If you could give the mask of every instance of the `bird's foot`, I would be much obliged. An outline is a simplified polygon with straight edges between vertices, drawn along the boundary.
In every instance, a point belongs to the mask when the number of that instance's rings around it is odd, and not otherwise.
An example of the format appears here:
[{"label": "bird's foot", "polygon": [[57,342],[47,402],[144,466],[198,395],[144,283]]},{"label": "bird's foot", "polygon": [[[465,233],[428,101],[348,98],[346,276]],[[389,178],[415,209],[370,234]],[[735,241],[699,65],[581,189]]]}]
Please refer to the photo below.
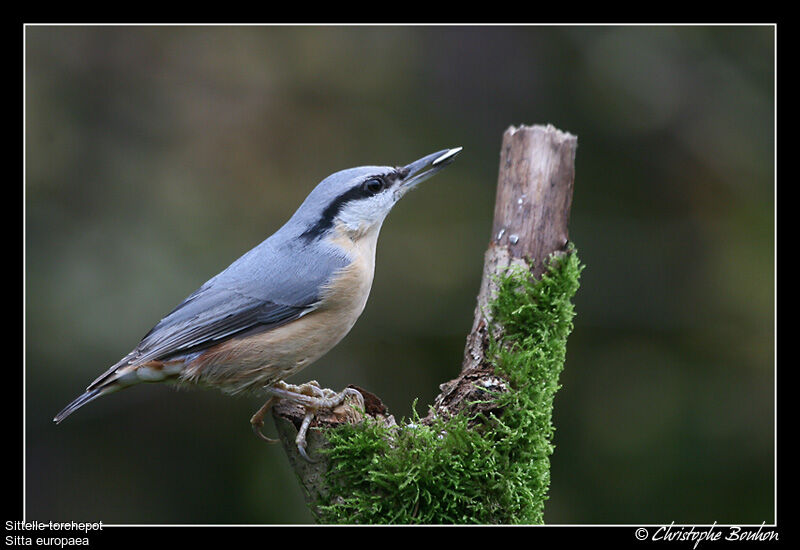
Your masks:
[{"label": "bird's foot", "polygon": [[300,455],[309,462],[317,462],[310,459],[306,451],[306,435],[309,427],[318,410],[323,409],[334,409],[343,404],[348,397],[355,399],[355,406],[364,410],[364,399],[361,393],[352,388],[347,388],[338,393],[331,389],[323,388],[314,380],[301,385],[293,385],[280,381],[275,384],[264,389],[272,396],[265,404],[251,419],[251,423],[256,434],[267,441],[275,442],[262,434],[261,429],[266,412],[280,399],[285,399],[300,405],[305,409],[305,415],[297,436],[295,440]]},{"label": "bird's foot", "polygon": [[252,416],[250,421],[252,429],[257,436],[268,443],[273,444],[278,443],[279,440],[270,438],[265,435],[262,430],[264,423],[264,418],[266,414],[278,400],[278,398],[271,396],[263,406]]}]

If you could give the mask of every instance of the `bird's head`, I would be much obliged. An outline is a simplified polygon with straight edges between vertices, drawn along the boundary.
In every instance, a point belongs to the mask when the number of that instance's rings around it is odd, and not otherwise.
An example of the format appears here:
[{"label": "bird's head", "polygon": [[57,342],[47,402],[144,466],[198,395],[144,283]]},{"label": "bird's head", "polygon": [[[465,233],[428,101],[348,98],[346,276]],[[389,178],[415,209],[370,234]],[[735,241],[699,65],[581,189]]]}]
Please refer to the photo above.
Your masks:
[{"label": "bird's head", "polygon": [[302,229],[300,237],[308,242],[325,237],[335,228],[355,236],[362,235],[379,229],[387,215],[398,201],[421,182],[429,178],[451,163],[463,148],[459,147],[433,153],[402,167],[376,166],[365,166],[339,171],[322,180],[306,199],[291,220]]}]

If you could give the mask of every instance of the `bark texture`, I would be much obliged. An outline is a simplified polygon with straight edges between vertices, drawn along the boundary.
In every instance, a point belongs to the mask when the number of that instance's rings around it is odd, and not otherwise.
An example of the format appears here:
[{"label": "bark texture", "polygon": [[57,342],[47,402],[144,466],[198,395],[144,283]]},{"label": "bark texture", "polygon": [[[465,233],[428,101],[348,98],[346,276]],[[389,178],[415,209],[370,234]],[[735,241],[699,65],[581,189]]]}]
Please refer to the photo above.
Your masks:
[{"label": "bark texture", "polygon": [[550,255],[564,253],[569,242],[568,225],[574,185],[574,162],[578,139],[549,125],[537,126],[510,127],[504,132],[501,152],[493,223],[490,241],[484,257],[484,267],[471,331],[467,338],[461,372],[457,378],[440,386],[441,392],[434,402],[435,414],[454,414],[462,409],[464,404],[481,398],[482,388],[503,389],[503,382],[495,376],[492,368],[486,361],[488,326],[491,321],[486,307],[495,292],[494,277],[511,264],[522,264],[538,278],[544,272],[545,261]]}]

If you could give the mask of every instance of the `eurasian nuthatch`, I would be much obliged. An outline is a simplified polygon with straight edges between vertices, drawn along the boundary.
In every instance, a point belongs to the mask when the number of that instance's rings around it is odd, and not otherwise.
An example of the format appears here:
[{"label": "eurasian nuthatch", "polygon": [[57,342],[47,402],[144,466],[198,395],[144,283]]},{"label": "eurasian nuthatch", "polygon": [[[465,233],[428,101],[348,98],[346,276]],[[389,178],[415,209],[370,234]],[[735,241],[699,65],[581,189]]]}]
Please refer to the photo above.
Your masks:
[{"label": "eurasian nuthatch", "polygon": [[364,309],[372,285],[377,238],[384,219],[396,203],[415,186],[452,162],[461,147],[436,152],[403,167],[363,166],[334,173],[318,184],[288,221],[279,230],[200,287],[150,330],[133,350],[89,385],[85,391],[53,419],[58,423],[81,406],[101,396],[141,382],[169,381],[218,388],[229,394],[264,389],[272,397],[250,420],[259,436],[264,414],[276,397],[301,403],[308,412],[297,443],[304,457],[305,433],[314,410],[338,405],[356,390],[346,390],[339,394],[327,393],[315,386],[292,386],[282,381],[321,358],[348,333]]}]

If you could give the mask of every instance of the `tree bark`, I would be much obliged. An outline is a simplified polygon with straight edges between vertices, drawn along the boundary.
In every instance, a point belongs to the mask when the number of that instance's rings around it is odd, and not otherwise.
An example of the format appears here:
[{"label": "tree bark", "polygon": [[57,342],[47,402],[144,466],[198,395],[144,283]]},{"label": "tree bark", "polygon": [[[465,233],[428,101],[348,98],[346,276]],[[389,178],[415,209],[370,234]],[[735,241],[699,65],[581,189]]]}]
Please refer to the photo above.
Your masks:
[{"label": "tree bark", "polygon": [[487,306],[496,289],[493,278],[513,263],[524,265],[537,279],[544,272],[546,259],[551,255],[564,253],[569,242],[568,227],[574,184],[574,162],[578,139],[549,125],[537,126],[508,127],[503,136],[493,224],[490,241],[484,259],[484,267],[471,331],[467,338],[461,372],[457,378],[440,386],[441,392],[434,402],[435,415],[452,415],[462,410],[464,404],[480,399],[481,388],[503,389],[502,384],[486,361],[490,315]]},{"label": "tree bark", "polygon": [[[486,402],[486,389],[505,390],[505,380],[495,374],[486,357],[491,319],[487,306],[496,289],[494,277],[512,264],[522,264],[537,278],[545,272],[547,257],[565,253],[569,242],[568,225],[574,182],[574,166],[577,138],[553,126],[531,126],[509,127],[503,135],[493,224],[490,241],[484,259],[484,268],[471,331],[467,338],[461,371],[458,377],[440,386],[440,392],[423,423],[430,423],[435,416],[447,417],[468,409],[470,413],[491,410],[492,404]],[[324,461],[310,465],[302,459],[293,442],[303,418],[302,409],[282,401],[272,410],[284,448],[305,490],[309,505],[325,493],[324,474],[330,466]],[[308,451],[311,456],[320,456],[318,451],[326,445],[324,432],[317,427],[332,427],[347,421],[340,410],[338,414],[325,412],[313,423],[308,436]],[[391,426],[395,423],[378,397],[363,391],[367,400],[366,414]]]}]

